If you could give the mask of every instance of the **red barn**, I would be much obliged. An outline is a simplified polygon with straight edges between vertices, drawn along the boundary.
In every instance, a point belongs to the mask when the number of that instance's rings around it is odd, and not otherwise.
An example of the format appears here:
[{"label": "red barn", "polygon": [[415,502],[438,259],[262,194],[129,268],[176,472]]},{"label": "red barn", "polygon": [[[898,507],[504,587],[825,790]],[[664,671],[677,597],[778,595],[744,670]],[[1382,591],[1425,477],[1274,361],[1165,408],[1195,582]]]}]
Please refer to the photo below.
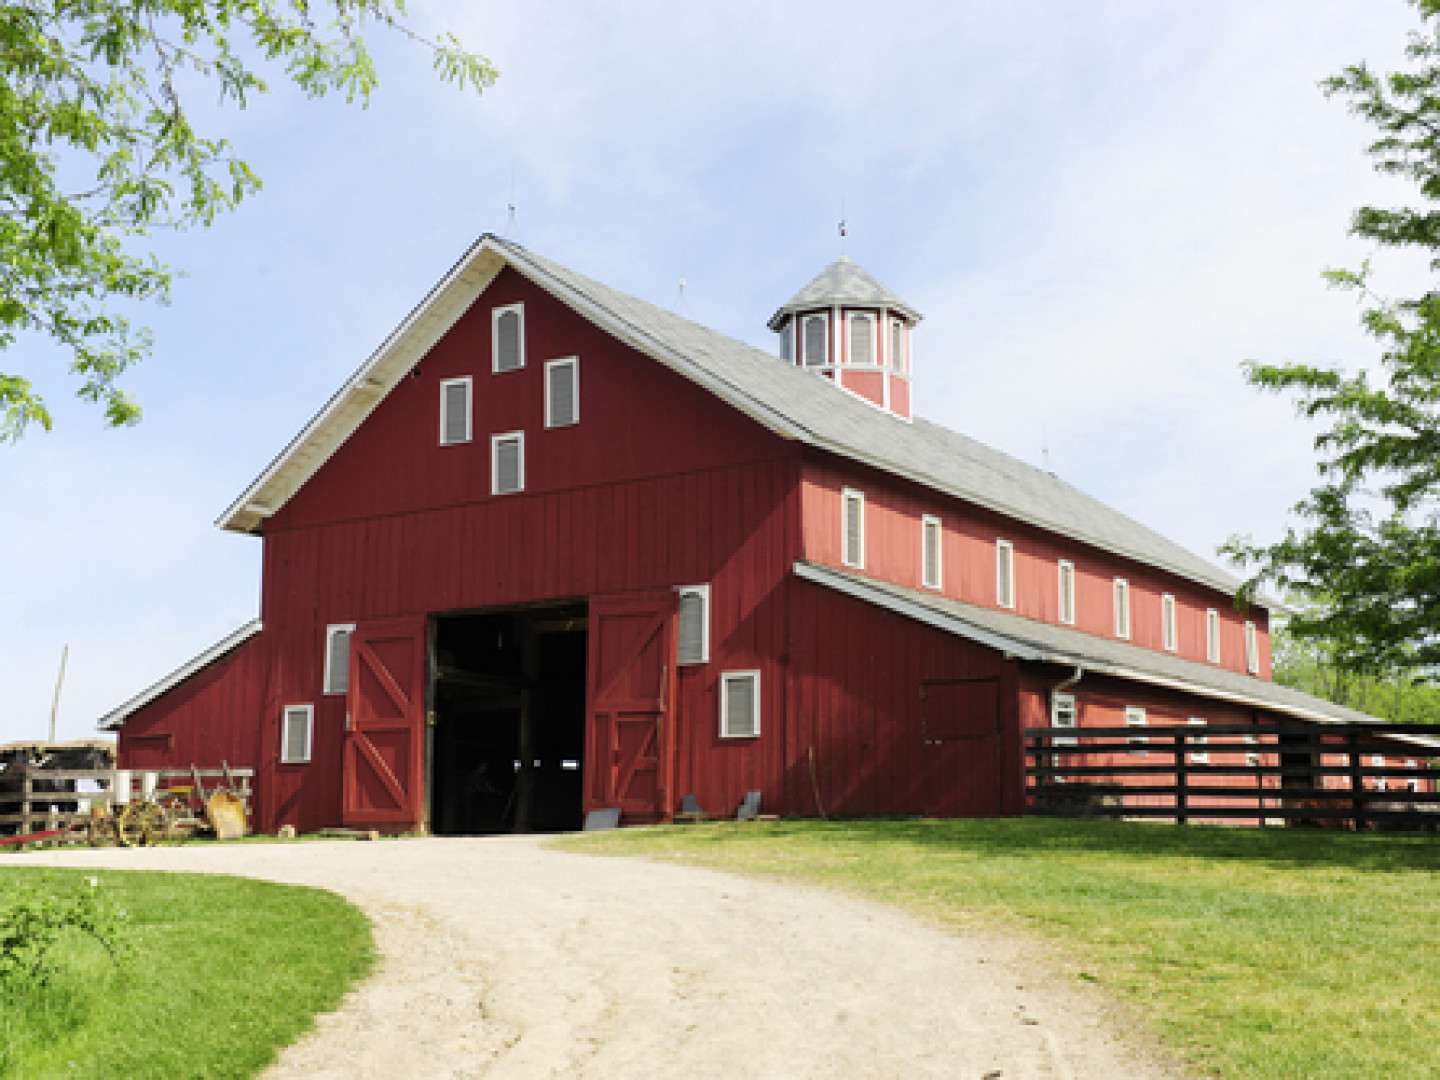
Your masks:
[{"label": "red barn", "polygon": [[221,528],[256,535],[264,545],[260,618],[103,719],[127,768],[219,762],[254,766],[259,827],[340,825],[453,833],[578,827],[588,810],[618,807],[626,821],[668,820],[688,793],[710,814],[731,815],[749,790],[779,813],[995,815],[1024,811],[1023,726],[1263,718],[1354,719],[1358,714],[1271,683],[1267,611],[1234,607],[1235,579],[1054,477],[911,414],[912,338],[920,314],[842,256],[770,319],[781,341],[777,358],[587,278],[505,240],[484,236],[220,519]]}]

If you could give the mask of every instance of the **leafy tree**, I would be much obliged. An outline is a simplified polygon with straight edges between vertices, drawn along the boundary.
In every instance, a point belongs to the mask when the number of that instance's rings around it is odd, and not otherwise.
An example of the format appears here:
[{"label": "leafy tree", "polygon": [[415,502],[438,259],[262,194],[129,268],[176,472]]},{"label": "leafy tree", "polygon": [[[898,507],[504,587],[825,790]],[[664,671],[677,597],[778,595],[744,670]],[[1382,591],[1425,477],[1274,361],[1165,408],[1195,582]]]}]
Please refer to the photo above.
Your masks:
[{"label": "leafy tree", "polygon": [[1285,620],[1277,620],[1272,629],[1273,678],[1276,682],[1395,723],[1440,723],[1440,688],[1418,681],[1413,670],[1390,671],[1383,674],[1360,673],[1341,666],[1336,662],[1337,650],[1333,641],[1293,635]]},{"label": "leafy tree", "polygon": [[[114,310],[116,301],[167,299],[173,272],[140,249],[152,229],[205,225],[259,188],[261,182],[227,142],[195,129],[185,102],[200,92],[243,108],[250,96],[268,90],[259,67],[274,68],[313,98],[335,91],[365,104],[378,78],[361,32],[375,25],[412,38],[433,53],[435,70],[446,80],[478,92],[491,85],[497,73],[485,58],[465,51],[451,34],[429,41],[407,27],[403,0],[0,0],[0,350],[9,349],[23,332],[49,336],[69,353],[81,398],[100,403],[114,426],[138,421],[139,408],[118,385],[119,375],[149,352],[150,336]],[[33,422],[50,429],[51,414],[28,378],[0,372],[0,441],[13,441]]]},{"label": "leafy tree", "polygon": [[[1381,348],[1375,375],[1298,363],[1246,365],[1247,379],[1263,390],[1294,393],[1300,414],[1331,424],[1315,441],[1320,482],[1293,510],[1301,523],[1275,544],[1258,545],[1245,538],[1232,538],[1222,550],[1257,569],[1242,596],[1246,600],[1266,581],[1313,603],[1290,620],[1291,637],[1323,645],[1327,661],[1338,670],[1371,675],[1400,671],[1428,674],[1440,669],[1440,378],[1440,294],[1388,299],[1373,292],[1369,262],[1358,271],[1327,271],[1331,284],[1360,296],[1363,327]],[[1353,216],[1351,233],[1385,248],[1417,248],[1432,253],[1431,269],[1440,271],[1440,0],[1414,0],[1422,25],[1409,36],[1405,69],[1378,75],[1362,62],[1321,83],[1326,93],[1348,99],[1349,108],[1379,130],[1368,151],[1378,171],[1414,182],[1417,205],[1396,208],[1360,207]]]}]

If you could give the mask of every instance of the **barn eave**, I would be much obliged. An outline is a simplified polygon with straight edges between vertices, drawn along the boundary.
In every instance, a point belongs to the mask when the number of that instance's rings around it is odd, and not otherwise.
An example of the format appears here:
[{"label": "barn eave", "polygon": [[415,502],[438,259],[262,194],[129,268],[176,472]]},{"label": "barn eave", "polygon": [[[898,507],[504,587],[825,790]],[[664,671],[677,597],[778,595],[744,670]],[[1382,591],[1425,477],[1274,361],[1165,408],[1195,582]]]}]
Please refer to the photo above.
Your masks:
[{"label": "barn eave", "polygon": [[227,655],[260,633],[264,626],[258,618],[247,623],[186,662],[120,706],[100,718],[96,725],[99,731],[118,731],[129,718],[141,709]]}]

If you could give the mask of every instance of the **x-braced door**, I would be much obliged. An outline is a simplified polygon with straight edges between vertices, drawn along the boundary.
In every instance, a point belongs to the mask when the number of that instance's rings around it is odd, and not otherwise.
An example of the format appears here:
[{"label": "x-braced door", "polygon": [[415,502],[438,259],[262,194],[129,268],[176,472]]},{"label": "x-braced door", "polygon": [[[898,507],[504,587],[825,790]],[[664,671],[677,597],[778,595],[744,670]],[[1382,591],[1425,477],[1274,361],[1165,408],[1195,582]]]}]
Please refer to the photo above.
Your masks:
[{"label": "x-braced door", "polygon": [[669,817],[674,754],[675,594],[668,589],[649,592],[592,597],[589,606],[589,701],[587,733],[587,773],[585,809],[620,808],[624,821],[660,821]]},{"label": "x-braced door", "polygon": [[426,619],[421,617],[358,624],[352,635],[343,766],[342,816],[346,824],[395,831],[416,831],[424,827],[424,742]]}]

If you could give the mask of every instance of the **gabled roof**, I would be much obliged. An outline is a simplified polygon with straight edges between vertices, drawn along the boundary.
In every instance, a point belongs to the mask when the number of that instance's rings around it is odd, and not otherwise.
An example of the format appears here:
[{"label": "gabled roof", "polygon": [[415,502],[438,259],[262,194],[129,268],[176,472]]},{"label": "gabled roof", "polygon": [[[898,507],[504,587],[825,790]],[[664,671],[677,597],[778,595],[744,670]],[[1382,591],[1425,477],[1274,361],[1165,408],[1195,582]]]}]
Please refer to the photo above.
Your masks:
[{"label": "gabled roof", "polygon": [[262,622],[256,618],[200,653],[123,704],[100,718],[96,725],[99,730],[117,731],[130,716],[200,671],[223,658],[262,631]]},{"label": "gabled roof", "polygon": [[1233,595],[1240,583],[1235,577],[1050,474],[921,418],[910,423],[820,382],[816,376],[753,347],[549,261],[509,241],[487,234],[475,245],[292,442],[218,520],[223,529],[256,533],[264,519],[284,504],[365,419],[393,385],[413,367],[507,265],[609,333],[704,388],[777,434],[940,491],[997,513],[1167,571]]},{"label": "gabled roof", "polygon": [[901,314],[912,324],[922,319],[918,312],[843,253],[771,316],[768,326],[773,330],[778,330],[785,316],[796,312],[820,307],[849,306],[883,307]]}]

